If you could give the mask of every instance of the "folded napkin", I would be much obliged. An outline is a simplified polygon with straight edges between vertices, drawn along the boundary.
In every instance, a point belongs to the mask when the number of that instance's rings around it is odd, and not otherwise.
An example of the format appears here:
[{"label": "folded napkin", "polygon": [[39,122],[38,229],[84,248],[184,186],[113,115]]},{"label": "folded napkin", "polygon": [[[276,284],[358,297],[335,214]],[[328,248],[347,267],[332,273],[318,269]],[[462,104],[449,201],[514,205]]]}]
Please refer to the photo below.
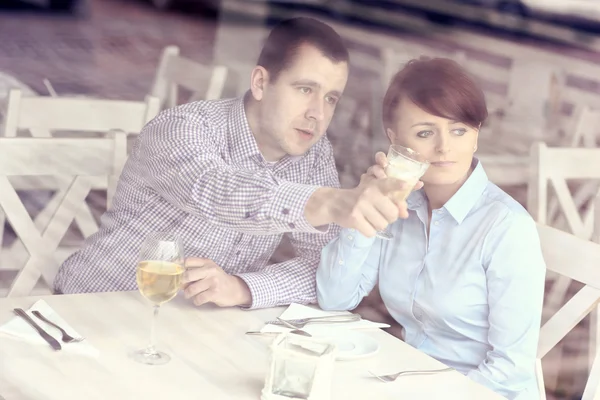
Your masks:
[{"label": "folded napkin", "polygon": [[[341,312],[330,312],[302,305],[293,302],[279,317],[286,320],[315,317],[350,314],[348,311]],[[327,323],[323,322],[307,324],[304,329],[310,329],[310,327],[331,327],[347,329],[366,329],[389,328],[390,325],[382,323],[378,323],[366,320],[358,320],[360,321],[347,322]],[[268,324],[260,330],[263,332],[283,332],[288,331],[291,329],[284,326]]]},{"label": "folded napkin", "polygon": [[[99,351],[85,340],[79,342],[65,343],[61,341],[62,335],[59,330],[34,316],[31,312],[37,310],[48,319],[64,329],[71,336],[77,338],[82,336],[68,324],[43,300],[37,300],[26,312],[37,324],[60,343],[63,351],[94,357],[99,357]],[[0,327],[0,334],[6,335],[38,345],[46,346],[50,348],[49,344],[39,335],[35,329],[31,326],[21,317],[16,316]]]}]

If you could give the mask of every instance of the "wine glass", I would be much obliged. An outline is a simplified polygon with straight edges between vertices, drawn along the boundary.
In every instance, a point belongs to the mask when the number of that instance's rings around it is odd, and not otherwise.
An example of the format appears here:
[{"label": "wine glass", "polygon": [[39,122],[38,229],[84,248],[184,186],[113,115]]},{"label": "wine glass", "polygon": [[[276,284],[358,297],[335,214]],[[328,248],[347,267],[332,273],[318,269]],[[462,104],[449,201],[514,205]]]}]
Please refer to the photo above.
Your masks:
[{"label": "wine glass", "polygon": [[158,365],[168,363],[171,357],[163,352],[157,351],[155,347],[155,327],[160,306],[174,298],[180,289],[182,277],[185,270],[183,246],[179,238],[169,233],[153,233],[148,235],[142,244],[136,270],[136,279],[139,290],[144,297],[153,303],[153,317],[151,325],[150,344],[145,348],[134,352],[131,356],[134,360],[145,364]]},{"label": "wine glass", "polygon": [[[401,180],[407,183],[397,191],[393,191],[389,196],[396,201],[401,201],[406,200],[409,195],[420,178],[424,175],[430,164],[421,154],[409,148],[394,144],[389,147],[387,158],[388,163],[385,170],[387,176]],[[382,239],[389,240],[393,238],[388,226],[385,230],[376,232],[376,236]]]}]

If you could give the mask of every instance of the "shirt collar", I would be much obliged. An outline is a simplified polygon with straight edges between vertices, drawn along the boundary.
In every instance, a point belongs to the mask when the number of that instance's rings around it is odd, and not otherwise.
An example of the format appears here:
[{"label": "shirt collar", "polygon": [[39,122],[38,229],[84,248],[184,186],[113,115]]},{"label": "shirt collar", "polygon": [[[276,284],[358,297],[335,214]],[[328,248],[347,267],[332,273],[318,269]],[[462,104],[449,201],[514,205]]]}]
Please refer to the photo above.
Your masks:
[{"label": "shirt collar", "polygon": [[[456,193],[447,201],[444,207],[453,218],[460,224],[476,204],[486,187],[489,181],[487,176],[480,162],[477,158],[473,158],[473,171]],[[408,209],[415,210],[422,206],[425,201],[425,195],[422,189],[412,193],[407,200]]]},{"label": "shirt collar", "polygon": [[234,160],[241,161],[250,158],[255,158],[258,160],[264,160],[256,142],[255,138],[250,128],[245,111],[245,96],[241,96],[235,100],[229,114],[228,123],[228,131],[230,147],[230,154]]},{"label": "shirt collar", "polygon": [[[248,92],[235,100],[230,112],[228,120],[228,131],[230,147],[230,153],[233,159],[238,161],[242,161],[250,158],[264,165],[268,164],[261,153],[255,138],[249,125],[245,109],[245,101],[250,92]],[[287,155],[276,163],[277,168],[284,168],[303,159],[305,155],[299,156],[289,156]]]}]

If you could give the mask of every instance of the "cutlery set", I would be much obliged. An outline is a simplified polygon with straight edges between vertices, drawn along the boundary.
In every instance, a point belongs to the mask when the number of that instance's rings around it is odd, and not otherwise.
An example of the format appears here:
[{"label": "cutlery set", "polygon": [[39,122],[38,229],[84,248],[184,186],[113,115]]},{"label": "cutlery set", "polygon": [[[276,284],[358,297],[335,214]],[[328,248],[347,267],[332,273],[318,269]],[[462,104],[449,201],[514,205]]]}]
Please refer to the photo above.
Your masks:
[{"label": "cutlery set", "polygon": [[[55,338],[50,335],[21,308],[15,308],[13,311],[35,329],[38,333],[53,349],[57,351],[62,349],[61,345]],[[70,335],[62,328],[44,316],[37,310],[32,312],[33,315],[42,321],[60,331],[62,336],[61,341],[64,343],[73,343],[83,341],[85,338],[75,338]]]},{"label": "cutlery set", "polygon": [[[337,323],[358,321],[362,318],[356,314],[346,314],[344,315],[307,318],[287,320],[279,318],[277,320],[269,321],[266,324],[278,325],[282,325],[292,329],[291,333],[307,336],[311,336],[308,332],[301,330],[304,326],[310,323]],[[55,338],[50,335],[21,308],[15,308],[13,311],[35,329],[38,333],[54,350],[58,351],[62,349],[61,345]],[[453,371],[453,367],[435,370],[425,370],[403,371],[394,374],[384,375],[377,375],[369,371],[372,376],[384,382],[394,382],[399,376],[430,374]],[[73,337],[57,324],[53,322],[36,310],[31,313],[40,320],[60,331],[62,336],[61,341],[64,343],[76,343],[84,340],[84,338],[77,338]],[[271,334],[276,335],[281,332],[271,332],[249,331],[245,334],[254,335]]]}]

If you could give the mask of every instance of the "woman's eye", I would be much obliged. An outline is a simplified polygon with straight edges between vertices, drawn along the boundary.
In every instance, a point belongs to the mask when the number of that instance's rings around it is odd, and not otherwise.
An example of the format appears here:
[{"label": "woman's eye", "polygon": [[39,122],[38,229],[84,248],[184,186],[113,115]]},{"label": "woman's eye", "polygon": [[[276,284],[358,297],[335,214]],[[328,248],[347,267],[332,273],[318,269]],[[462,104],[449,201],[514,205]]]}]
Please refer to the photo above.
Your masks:
[{"label": "woman's eye", "polygon": [[417,136],[420,137],[425,138],[431,135],[432,133],[432,131],[421,131],[417,133]]},{"label": "woman's eye", "polygon": [[462,128],[458,129],[456,129],[452,131],[452,133],[458,136],[462,136],[466,133],[466,129]]}]

